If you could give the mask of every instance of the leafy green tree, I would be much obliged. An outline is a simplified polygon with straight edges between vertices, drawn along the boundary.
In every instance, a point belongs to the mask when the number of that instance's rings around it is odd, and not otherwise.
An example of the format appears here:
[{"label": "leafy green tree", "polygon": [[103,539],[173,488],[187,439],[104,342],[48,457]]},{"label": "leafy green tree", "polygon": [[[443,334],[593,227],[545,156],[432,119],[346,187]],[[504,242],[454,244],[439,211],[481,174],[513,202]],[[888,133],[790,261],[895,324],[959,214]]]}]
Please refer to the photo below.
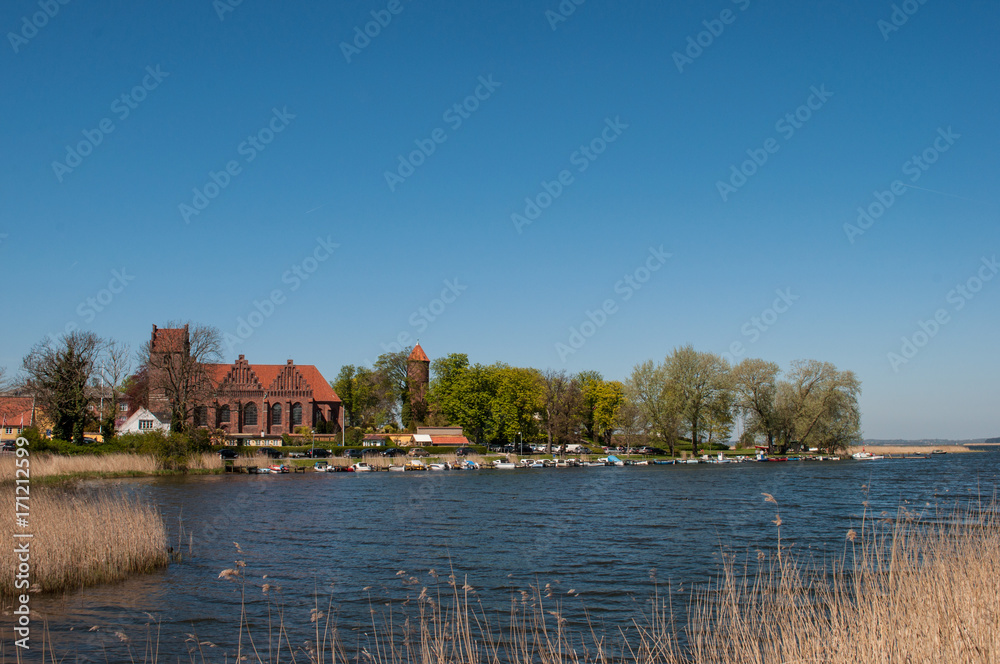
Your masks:
[{"label": "leafy green tree", "polygon": [[359,424],[354,392],[355,378],[358,369],[353,365],[344,365],[341,368],[335,380],[331,382],[331,386],[337,395],[341,400],[345,416],[345,426],[356,426]]},{"label": "leafy green tree", "polygon": [[408,359],[413,347],[407,347],[398,352],[384,353],[377,358],[373,366],[374,371],[381,375],[381,379],[385,381],[391,386],[393,402],[391,406],[392,413],[398,412],[404,428],[409,428],[412,418],[408,372]]},{"label": "leafy green tree", "polygon": [[428,395],[428,399],[433,419],[443,424],[457,423],[461,408],[457,392],[462,376],[469,366],[468,355],[461,353],[453,353],[441,358],[435,359],[431,365],[432,378]]},{"label": "leafy green tree", "polygon": [[457,382],[452,405],[455,409],[455,418],[451,423],[462,426],[467,436],[471,434],[477,445],[495,439],[498,433],[494,422],[492,409],[494,396],[496,392],[497,373],[494,367],[475,364],[462,371]]},{"label": "leafy green tree", "polygon": [[619,424],[619,414],[626,400],[624,385],[618,381],[602,381],[598,382],[592,381],[584,388],[584,395],[593,424],[593,429],[597,436],[603,440],[605,445],[611,445],[613,433]]},{"label": "leafy green tree", "polygon": [[495,365],[490,369],[494,372],[495,390],[491,404],[490,412],[496,439],[503,441],[514,441],[519,433],[522,440],[532,440],[536,438],[537,428],[535,417],[542,407],[542,397],[541,376],[537,370],[511,367],[504,365]]},{"label": "leafy green tree", "polygon": [[783,419],[784,444],[797,441],[804,446],[812,446],[832,452],[845,449],[860,438],[860,411],[857,400],[861,390],[860,382],[852,371],[838,371],[833,364],[814,360],[800,360],[793,362],[786,381],[779,385],[777,397],[778,409]]},{"label": "leafy green tree", "polygon": [[669,450],[671,456],[675,456],[675,448],[680,426],[680,414],[665,366],[649,360],[635,366],[626,384],[626,390],[629,400],[635,405],[642,428],[658,438]]},{"label": "leafy green tree", "polygon": [[691,345],[675,349],[666,359],[664,365],[671,390],[674,394],[683,425],[691,435],[693,455],[698,455],[698,444],[705,425],[705,419],[709,412],[720,412],[729,398],[729,366],[727,361],[716,354],[695,351]]},{"label": "leafy green tree", "polygon": [[575,379],[582,392],[582,402],[579,414],[584,431],[584,436],[593,442],[597,442],[598,435],[595,423],[596,395],[600,385],[604,382],[603,377],[598,371],[586,370],[576,374]]},{"label": "leafy green tree", "polygon": [[746,431],[751,435],[760,434],[766,438],[769,452],[773,452],[775,441],[781,430],[781,425],[776,400],[778,381],[780,370],[777,364],[754,358],[745,358],[731,370],[731,375],[735,409],[743,416],[746,423]]}]

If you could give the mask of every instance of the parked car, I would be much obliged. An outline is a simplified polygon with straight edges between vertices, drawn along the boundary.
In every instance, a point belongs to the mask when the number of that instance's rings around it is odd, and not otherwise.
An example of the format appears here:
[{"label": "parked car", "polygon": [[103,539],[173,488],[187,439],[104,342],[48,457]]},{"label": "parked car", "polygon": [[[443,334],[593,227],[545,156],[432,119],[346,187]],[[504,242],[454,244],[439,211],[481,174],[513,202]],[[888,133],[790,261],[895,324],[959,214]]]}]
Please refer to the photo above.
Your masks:
[{"label": "parked car", "polygon": [[414,448],[409,451],[408,455],[415,457],[426,457],[430,456],[429,452],[421,448]]},{"label": "parked car", "polygon": [[381,451],[381,455],[385,457],[391,457],[404,456],[406,455],[406,451],[399,448],[388,448]]},{"label": "parked car", "polygon": [[469,454],[473,454],[477,452],[474,447],[461,447],[456,450],[455,454],[458,456],[465,456]]},{"label": "parked car", "polygon": [[365,454],[365,450],[359,449],[347,449],[344,453],[344,457],[359,459],[363,458]]},{"label": "parked car", "polygon": [[222,449],[219,453],[221,460],[234,460],[239,457],[238,453],[235,449],[227,448],[226,449]]},{"label": "parked car", "polygon": [[330,451],[326,449],[320,448],[316,448],[305,451],[304,456],[307,458],[328,458],[332,455]]},{"label": "parked car", "polygon": [[2,448],[0,448],[0,451],[11,452],[15,451],[15,443],[12,441],[8,441],[3,443]]},{"label": "parked car", "polygon": [[275,449],[270,447],[264,447],[259,449],[259,453],[267,455],[269,458],[274,459],[282,458],[283,455],[281,451]]}]

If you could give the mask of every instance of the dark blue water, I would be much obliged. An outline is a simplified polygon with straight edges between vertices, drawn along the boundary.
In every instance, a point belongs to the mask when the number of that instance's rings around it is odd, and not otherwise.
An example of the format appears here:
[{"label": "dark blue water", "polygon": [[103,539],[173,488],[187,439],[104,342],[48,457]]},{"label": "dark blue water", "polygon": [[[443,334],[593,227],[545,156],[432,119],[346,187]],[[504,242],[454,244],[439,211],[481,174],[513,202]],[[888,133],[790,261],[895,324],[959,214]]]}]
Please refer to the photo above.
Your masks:
[{"label": "dark blue water", "polygon": [[[562,604],[563,616],[580,625],[586,610],[598,627],[614,632],[647,609],[654,590],[676,593],[682,607],[693,584],[705,584],[718,573],[722,550],[752,557],[776,548],[775,513],[780,510],[782,543],[803,559],[828,560],[843,553],[846,531],[859,526],[863,513],[894,515],[900,505],[929,517],[980,497],[989,501],[998,485],[1000,453],[950,454],[919,461],[746,463],[742,464],[446,472],[184,477],[100,483],[138,492],[159,505],[184,558],[165,571],[119,584],[35,601],[35,606],[46,618],[58,653],[119,661],[131,646],[139,661],[150,629],[163,661],[189,660],[193,635],[218,647],[202,646],[211,662],[234,650],[241,607],[240,585],[217,576],[237,560],[245,561],[248,619],[260,629],[267,623],[267,604],[260,585],[272,583],[271,602],[282,605],[291,643],[298,645],[310,638],[309,612],[317,598],[323,609],[331,600],[342,634],[364,641],[371,620],[370,609],[412,600],[424,587],[439,588],[450,572],[469,583],[486,610],[506,611],[513,595],[534,585]],[[765,502],[763,492],[773,495],[779,505]]]}]

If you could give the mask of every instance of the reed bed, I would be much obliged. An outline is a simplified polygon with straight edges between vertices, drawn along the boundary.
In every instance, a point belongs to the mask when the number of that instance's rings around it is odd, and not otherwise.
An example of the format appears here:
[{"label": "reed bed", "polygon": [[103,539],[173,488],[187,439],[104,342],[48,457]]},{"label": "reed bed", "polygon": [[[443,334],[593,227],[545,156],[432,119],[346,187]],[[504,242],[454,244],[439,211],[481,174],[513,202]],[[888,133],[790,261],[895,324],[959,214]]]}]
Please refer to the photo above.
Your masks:
[{"label": "reed bed", "polygon": [[[32,478],[94,474],[123,475],[143,475],[155,473],[160,467],[154,455],[127,454],[87,455],[71,456],[37,453],[30,456],[30,473]],[[9,454],[0,457],[0,483],[12,482],[15,478],[15,455]]]},{"label": "reed bed", "polygon": [[932,450],[939,450],[948,453],[969,453],[975,451],[964,445],[943,445],[939,446],[925,445],[865,445],[851,447],[848,451],[849,454],[866,451],[878,454],[891,454],[924,455],[930,454]]},{"label": "reed bed", "polygon": [[[15,528],[14,486],[5,486],[0,491],[5,497],[6,509],[0,510],[0,537],[7,543],[14,542],[13,533],[31,532],[30,542],[30,582],[33,591],[55,592],[122,580],[134,574],[150,572],[168,564],[167,535],[164,523],[157,509],[132,497],[108,491],[93,492],[31,486],[28,526]],[[0,596],[7,597],[15,595],[15,574],[18,564],[13,545],[0,547]]]}]

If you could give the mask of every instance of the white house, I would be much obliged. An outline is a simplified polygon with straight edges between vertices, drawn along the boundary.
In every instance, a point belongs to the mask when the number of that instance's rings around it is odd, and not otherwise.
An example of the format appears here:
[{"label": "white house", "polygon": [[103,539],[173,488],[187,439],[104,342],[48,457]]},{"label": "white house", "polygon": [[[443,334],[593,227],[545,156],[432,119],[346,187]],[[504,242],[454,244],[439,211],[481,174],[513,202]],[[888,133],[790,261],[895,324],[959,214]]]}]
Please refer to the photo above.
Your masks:
[{"label": "white house", "polygon": [[118,434],[127,433],[143,433],[151,431],[160,431],[165,433],[169,432],[170,426],[169,420],[164,422],[155,414],[146,408],[140,408],[124,421],[117,429]]}]

